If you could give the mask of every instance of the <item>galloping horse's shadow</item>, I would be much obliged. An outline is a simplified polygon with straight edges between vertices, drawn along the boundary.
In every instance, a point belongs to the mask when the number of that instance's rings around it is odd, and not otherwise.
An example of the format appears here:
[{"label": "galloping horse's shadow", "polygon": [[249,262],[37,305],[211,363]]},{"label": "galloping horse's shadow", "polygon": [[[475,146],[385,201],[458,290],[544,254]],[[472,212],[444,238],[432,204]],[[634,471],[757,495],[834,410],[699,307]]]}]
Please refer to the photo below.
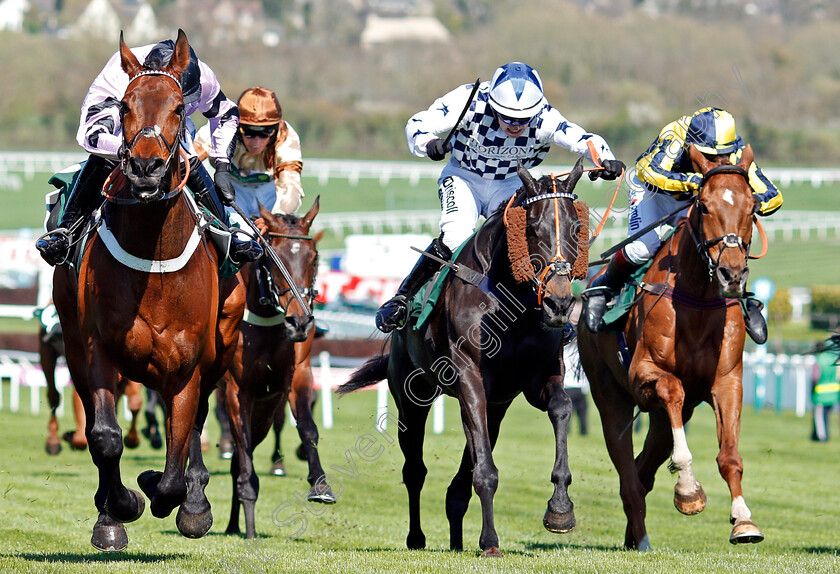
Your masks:
[{"label": "galloping horse's shadow", "polygon": [[178,508],[176,523],[179,532],[194,539],[203,536],[212,526],[211,508],[204,491],[210,476],[202,460],[200,433],[207,414],[209,393],[224,373],[236,347],[245,294],[237,276],[222,277],[220,256],[206,234],[208,223],[184,189],[189,164],[181,147],[187,118],[179,79],[189,64],[190,50],[186,36],[180,29],[170,60],[160,68],[145,68],[120,38],[120,62],[129,79],[121,106],[123,143],[121,169],[128,182],[110,188],[102,216],[87,241],[79,266],[61,265],[54,270],[54,298],[64,331],[67,364],[86,411],[86,433],[92,458],[99,471],[99,484],[94,500],[99,516],[90,542],[99,550],[123,550],[129,541],[123,523],[139,519],[145,508],[144,495],[123,485],[119,464],[123,448],[115,413],[116,387],[122,378],[138,381],[159,392],[166,407],[166,464],[163,472],[149,470],[138,476],[138,484],[149,498],[152,515],[162,519]]},{"label": "galloping horse's shadow", "polygon": [[409,500],[409,531],[406,542],[409,549],[425,548],[426,540],[420,524],[420,495],[427,471],[422,459],[426,418],[434,399],[443,392],[458,398],[467,441],[459,468],[446,493],[446,513],[450,526],[450,549],[463,550],[463,520],[474,488],[481,501],[482,525],[479,543],[483,556],[501,556],[494,520],[493,502],[499,475],[492,454],[502,420],[513,399],[522,392],[530,404],[549,414],[555,433],[555,464],[550,476],[555,488],[542,522],[550,532],[569,532],[575,525],[573,505],[566,490],[571,481],[566,440],[572,405],[563,388],[564,367],[561,357],[564,330],[572,308],[571,278],[584,278],[588,261],[589,229],[588,208],[576,200],[573,190],[583,171],[581,159],[564,182],[547,176],[537,181],[520,165],[518,172],[524,186],[469,239],[455,261],[457,268],[449,277],[426,326],[418,331],[409,326],[392,334],[390,354],[375,357],[362,366],[338,392],[345,393],[373,384],[386,377],[399,411],[399,442],[405,458],[403,477]]},{"label": "galloping horse's shadow", "polygon": [[[696,406],[705,401],[714,408],[720,452],[717,458],[720,473],[729,486],[731,497],[731,543],[757,543],[763,539],[744,500],[741,487],[743,463],[737,449],[740,425],[745,327],[738,299],[744,295],[748,272],[748,260],[756,202],[749,184],[749,170],[754,156],[750,146],[745,147],[739,165],[715,165],[692,145],[689,152],[697,172],[704,174],[702,185],[688,214],[655,256],[623,328],[618,332],[603,329],[594,334],[581,322],[578,335],[580,354],[601,419],[608,452],[620,478],[620,493],[627,519],[625,547],[643,550],[651,547],[645,523],[647,493],[652,490],[656,471],[670,455],[672,472],[679,474],[674,495],[674,506],[685,515],[697,514],[705,508],[706,495],[694,475],[684,428]],[[649,428],[643,449],[634,461],[632,437],[633,411],[637,407],[650,414]],[[632,359],[627,371],[620,358],[619,332],[623,333]]]}]

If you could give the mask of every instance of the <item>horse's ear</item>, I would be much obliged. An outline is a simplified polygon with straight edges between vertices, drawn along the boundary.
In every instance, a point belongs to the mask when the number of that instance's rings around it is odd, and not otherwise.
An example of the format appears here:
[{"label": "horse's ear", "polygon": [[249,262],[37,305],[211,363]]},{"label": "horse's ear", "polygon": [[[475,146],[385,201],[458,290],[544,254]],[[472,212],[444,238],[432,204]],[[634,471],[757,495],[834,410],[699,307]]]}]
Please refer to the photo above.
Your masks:
[{"label": "horse's ear", "polygon": [[536,180],[525,166],[517,159],[517,172],[528,194],[537,195],[538,193],[538,184]]},{"label": "horse's ear", "polygon": [[189,43],[183,30],[179,29],[173,53],[168,66],[168,71],[179,77],[189,67],[190,53]]},{"label": "horse's ear", "polygon": [[135,76],[137,72],[141,71],[142,66],[138,59],[131,51],[126,44],[123,37],[123,32],[121,31],[119,40],[121,63],[122,68],[130,78]]},{"label": "horse's ear", "polygon": [[566,179],[564,180],[563,185],[566,192],[572,192],[583,173],[583,169],[584,158],[581,156],[577,161]]},{"label": "horse's ear", "polygon": [[259,202],[257,202],[260,215],[266,222],[268,224],[274,224],[276,219],[270,211]]},{"label": "horse's ear", "polygon": [[306,214],[301,218],[304,225],[307,230],[308,230],[319,211],[319,207],[320,195],[318,195],[315,200],[312,206]]},{"label": "horse's ear", "polygon": [[749,143],[743,150],[739,161],[737,165],[747,171],[749,171],[751,165],[754,159],[754,153]]},{"label": "horse's ear", "polygon": [[714,165],[698,150],[694,144],[690,144],[688,148],[689,157],[696,172],[704,174],[710,170]]},{"label": "horse's ear", "polygon": [[320,242],[323,237],[325,232],[324,231],[323,229],[313,236],[314,243]]}]

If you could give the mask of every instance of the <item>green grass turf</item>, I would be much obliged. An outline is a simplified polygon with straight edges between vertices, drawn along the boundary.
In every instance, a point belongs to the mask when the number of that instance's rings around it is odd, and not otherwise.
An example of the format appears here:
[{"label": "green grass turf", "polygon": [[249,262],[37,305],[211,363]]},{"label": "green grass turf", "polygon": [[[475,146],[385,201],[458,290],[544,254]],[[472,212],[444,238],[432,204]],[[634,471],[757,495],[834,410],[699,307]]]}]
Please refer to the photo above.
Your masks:
[{"label": "green grass turf", "polygon": [[[577,528],[566,536],[548,533],[540,522],[551,493],[552,435],[549,419],[518,398],[503,424],[495,458],[501,479],[495,500],[496,524],[505,558],[490,561],[477,557],[481,515],[475,496],[465,519],[465,553],[450,552],[444,506],[445,488],[456,470],[464,442],[455,401],[447,399],[446,433],[427,436],[425,450],[428,475],[421,505],[428,550],[406,551],[404,544],[407,527],[406,495],[401,480],[402,455],[396,445],[386,447],[382,457],[372,462],[361,461],[353,449],[358,437],[373,430],[374,393],[358,393],[338,401],[334,429],[321,429],[321,453],[325,468],[348,467],[346,455],[355,457],[358,478],[345,478],[337,505],[312,509],[323,514],[311,516],[300,540],[287,540],[291,528],[280,529],[271,522],[272,509],[306,491],[305,464],[287,455],[288,478],[268,477],[269,448],[265,443],[257,449],[255,466],[260,475],[261,490],[256,519],[260,552],[270,565],[249,554],[263,572],[349,573],[431,572],[734,573],[827,573],[840,571],[840,497],[837,493],[837,466],[840,438],[821,445],[809,442],[810,419],[745,409],[742,422],[741,453],[744,459],[744,496],[766,538],[762,544],[736,547],[729,544],[729,493],[715,466],[716,446],[712,409],[702,406],[687,430],[696,475],[708,495],[708,506],[699,516],[681,516],[672,505],[674,478],[662,467],[648,502],[648,530],[654,549],[649,554],[622,551],[625,522],[618,493],[618,481],[603,444],[597,412],[590,408],[590,436],[580,436],[574,419],[568,445],[573,481],[569,491],[576,506]],[[126,552],[102,554],[88,544],[95,516],[92,498],[97,478],[88,453],[65,451],[53,458],[43,452],[46,415],[11,414],[4,410],[0,416],[0,572],[110,573],[115,572],[228,572],[258,572],[243,562],[250,552],[243,538],[224,535],[231,485],[226,462],[218,459],[214,448],[206,457],[212,478],[207,490],[216,521],[208,535],[198,541],[184,538],[177,533],[173,516],[159,521],[148,512],[127,527],[130,543]],[[122,467],[125,483],[136,488],[135,477],[146,468],[163,469],[163,457],[144,442],[138,450],[124,452]],[[284,440],[289,455],[298,441],[287,428]],[[218,431],[214,423],[209,433],[215,442]],[[63,430],[70,426],[69,414],[61,422]]]}]

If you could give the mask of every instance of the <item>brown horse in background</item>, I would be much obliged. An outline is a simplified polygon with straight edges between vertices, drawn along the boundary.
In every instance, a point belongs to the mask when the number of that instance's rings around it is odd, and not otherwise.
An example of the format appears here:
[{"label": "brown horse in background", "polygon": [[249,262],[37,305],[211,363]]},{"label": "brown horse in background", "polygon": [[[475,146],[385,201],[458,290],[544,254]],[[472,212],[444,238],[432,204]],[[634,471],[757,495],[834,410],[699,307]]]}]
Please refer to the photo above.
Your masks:
[{"label": "brown horse in background", "polygon": [[204,232],[206,221],[189,195],[182,192],[186,177],[182,175],[179,151],[186,119],[179,79],[189,63],[189,43],[180,29],[170,61],[162,70],[145,68],[120,38],[121,66],[130,78],[122,104],[123,151],[121,169],[128,182],[110,193],[101,219],[89,237],[77,269],[66,264],[55,269],[54,296],[64,334],[68,366],[87,413],[86,432],[93,461],[99,469],[99,486],[94,499],[99,515],[90,542],[99,550],[123,550],[128,541],[123,523],[139,519],[146,505],[142,494],[123,485],[119,465],[123,447],[115,414],[116,388],[122,377],[137,381],[160,393],[166,408],[166,463],[163,473],[150,470],[140,474],[137,482],[151,501],[152,515],[163,519],[179,506],[176,524],[183,536],[202,537],[212,525],[210,505],[203,491],[210,478],[202,459],[199,436],[208,410],[208,396],[225,371],[238,343],[238,326],[244,310],[244,290],[236,277],[220,278],[220,257]]},{"label": "brown horse in background", "polygon": [[[756,201],[749,184],[749,169],[753,159],[752,147],[747,146],[738,165],[715,166],[692,145],[689,154],[696,170],[705,177],[689,212],[656,255],[644,276],[642,289],[632,307],[623,331],[631,358],[629,372],[621,362],[618,332],[605,330],[592,334],[581,321],[578,337],[581,360],[591,385],[592,396],[599,410],[609,454],[620,476],[620,493],[627,519],[625,547],[642,550],[651,548],[645,525],[646,494],[652,490],[656,471],[670,455],[672,471],[678,473],[674,502],[678,511],[692,516],[705,508],[706,496],[693,474],[684,428],[698,403],[707,402],[714,408],[720,450],[717,460],[720,472],[729,487],[731,495],[731,543],[759,543],[763,538],[743,498],[741,484],[743,464],[737,448],[739,440],[745,327],[738,299],[744,296],[748,273],[748,259]],[[650,414],[650,427],[641,453],[634,461],[632,439],[633,410],[636,406]]]},{"label": "brown horse in background", "polygon": [[[39,334],[39,350],[40,362],[47,385],[47,396],[51,411],[48,427],[48,435],[45,446],[46,453],[57,456],[61,451],[61,443],[58,432],[58,424],[56,412],[60,404],[61,395],[56,386],[55,371],[59,357],[64,356],[64,342],[60,329],[48,336],[46,329],[42,327]],[[129,381],[123,381],[118,388],[117,402],[124,393],[128,398],[128,407],[132,414],[130,428],[123,441],[127,448],[133,449],[139,447],[140,441],[136,426],[139,412],[142,406],[141,384]],[[85,450],[88,444],[85,434],[86,419],[81,399],[74,388],[72,395],[74,420],[76,424],[75,430],[65,432],[62,437],[73,450]]]},{"label": "brown horse in background", "polygon": [[[240,533],[239,518],[240,504],[244,507],[247,539],[255,537],[254,511],[259,489],[259,481],[253,466],[253,450],[265,439],[275,420],[275,413],[289,401],[309,467],[308,481],[311,487],[307,495],[309,501],[330,504],[337,500],[322,478],[324,474],[317,449],[319,434],[312,414],[313,380],[309,359],[315,333],[313,317],[305,312],[292,295],[289,287],[281,277],[275,282],[280,309],[272,303],[261,302],[257,277],[258,265],[251,263],[244,267],[242,273],[247,292],[247,311],[241,327],[239,348],[225,378],[227,410],[235,446],[231,467],[233,490],[231,513],[226,533]],[[317,198],[309,211],[300,218],[293,215],[273,215],[260,205],[260,214],[266,224],[269,243],[289,271],[296,286],[311,307],[315,295],[314,286],[318,262],[317,242],[322,234],[310,235],[310,227],[319,210]]]}]

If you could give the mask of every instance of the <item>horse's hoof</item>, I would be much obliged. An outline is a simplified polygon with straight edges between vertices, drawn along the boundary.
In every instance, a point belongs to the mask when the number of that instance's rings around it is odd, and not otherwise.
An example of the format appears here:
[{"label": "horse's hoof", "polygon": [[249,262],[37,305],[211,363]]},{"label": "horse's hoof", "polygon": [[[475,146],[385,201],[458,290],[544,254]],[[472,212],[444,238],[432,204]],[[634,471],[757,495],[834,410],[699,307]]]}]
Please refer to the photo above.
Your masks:
[{"label": "horse's hoof", "polygon": [[575,515],[573,510],[566,513],[555,513],[548,509],[547,509],[543,519],[543,526],[549,531],[555,533],[567,533],[574,529],[576,525]]},{"label": "horse's hoof", "polygon": [[225,534],[233,535],[237,535],[241,534],[241,531],[238,525],[239,524],[235,525],[229,523],[225,531]]},{"label": "horse's hoof", "polygon": [[652,550],[649,538],[646,533],[635,549],[641,551],[648,551]]},{"label": "horse's hoof", "polygon": [[286,476],[286,471],[282,460],[277,460],[279,461],[274,462],[270,470],[270,474],[276,476]]},{"label": "horse's hoof", "polygon": [[190,514],[184,511],[183,506],[179,508],[176,520],[176,524],[180,533],[186,537],[195,539],[203,537],[210,529],[213,523],[212,513],[210,509],[204,512],[197,514]]},{"label": "horse's hoof", "polygon": [[678,511],[685,515],[695,515],[699,513],[705,508],[706,502],[706,495],[702,488],[698,483],[695,493],[687,495],[681,495],[675,491],[674,498],[674,504]]},{"label": "horse's hoof", "polygon": [[504,556],[502,552],[496,547],[492,547],[485,550],[481,553],[481,558],[500,558]]},{"label": "horse's hoof", "polygon": [[87,441],[85,437],[77,439],[77,433],[74,431],[66,431],[62,436],[63,440],[65,440],[73,450],[85,450],[87,447]]},{"label": "horse's hoof", "polygon": [[110,517],[122,523],[130,523],[135,521],[141,517],[145,510],[145,499],[141,493],[131,488],[127,488],[129,494],[134,500],[134,511],[126,517],[115,515],[111,511],[106,502],[105,510]]},{"label": "horse's hoof", "polygon": [[162,437],[160,433],[155,433],[151,435],[150,440],[151,447],[156,450],[160,450],[163,445],[163,441]]},{"label": "horse's hoof", "polygon": [[91,541],[92,546],[98,550],[105,552],[123,551],[129,543],[125,527],[119,522],[110,517],[106,514],[101,514],[93,528]]},{"label": "horse's hoof", "polygon": [[221,439],[219,443],[219,458],[227,460],[233,458],[234,448],[233,441],[230,439]]},{"label": "horse's hoof", "polygon": [[327,484],[317,483],[307,492],[307,501],[328,504],[334,504],[338,501]]},{"label": "horse's hoof", "polygon": [[156,494],[158,484],[162,477],[163,473],[159,471],[147,470],[138,475],[137,482],[143,492],[150,500],[154,498]]},{"label": "horse's hoof", "polygon": [[54,440],[48,440],[45,445],[45,449],[47,454],[53,456],[58,455],[61,451],[62,448],[59,440],[57,438]]},{"label": "horse's hoof", "polygon": [[425,536],[422,532],[416,535],[410,532],[407,537],[406,541],[406,545],[409,550],[418,550],[425,549],[426,545],[426,541]]},{"label": "horse's hoof", "polygon": [[748,520],[743,520],[735,524],[732,530],[729,540],[731,544],[756,543],[762,542],[764,538],[763,534],[754,523]]},{"label": "horse's hoof", "polygon": [[125,436],[123,441],[125,446],[130,449],[135,449],[139,447],[140,443],[139,437],[135,434],[134,436],[130,434]]}]

